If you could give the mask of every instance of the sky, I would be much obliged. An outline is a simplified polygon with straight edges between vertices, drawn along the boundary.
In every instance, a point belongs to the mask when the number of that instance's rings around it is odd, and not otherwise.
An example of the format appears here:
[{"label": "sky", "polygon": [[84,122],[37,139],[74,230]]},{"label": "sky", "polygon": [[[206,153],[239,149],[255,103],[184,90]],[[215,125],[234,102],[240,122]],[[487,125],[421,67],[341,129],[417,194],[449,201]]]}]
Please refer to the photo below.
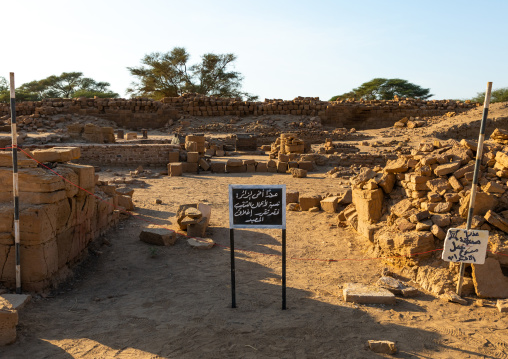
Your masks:
[{"label": "sky", "polygon": [[361,1],[323,0],[305,1],[295,0],[249,1],[193,0],[189,1],[155,0],[132,1],[100,0],[75,1],[53,0],[1,0],[0,12],[3,37],[0,53],[0,75],[8,79],[10,72],[14,72],[16,85],[65,72],[78,71],[96,80],[109,82],[113,91],[127,98],[125,91],[134,80],[127,68],[140,66],[143,55],[154,52],[168,52],[175,47],[185,47],[191,56],[190,64],[200,61],[200,56],[206,53],[234,53],[237,57],[233,68],[244,76],[242,91],[258,95],[261,102],[264,98],[289,100],[298,96],[317,97],[323,100],[346,92],[376,77],[400,78],[431,90],[434,99],[468,99],[485,90],[487,82],[492,81],[494,89],[508,86],[508,0],[467,1],[444,0],[413,1],[367,0]]}]

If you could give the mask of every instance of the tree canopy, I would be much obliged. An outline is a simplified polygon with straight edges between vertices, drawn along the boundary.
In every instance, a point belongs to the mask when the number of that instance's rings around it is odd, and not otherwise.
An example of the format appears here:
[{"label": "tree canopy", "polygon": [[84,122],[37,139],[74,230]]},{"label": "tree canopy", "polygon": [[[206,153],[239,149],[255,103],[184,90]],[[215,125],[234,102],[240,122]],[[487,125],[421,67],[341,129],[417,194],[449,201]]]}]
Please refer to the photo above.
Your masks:
[{"label": "tree canopy", "polygon": [[[491,103],[502,102],[507,102],[508,100],[508,87],[504,87],[506,88],[500,88],[492,91],[491,93],[491,97],[490,101]],[[485,92],[479,92],[475,97],[471,99],[472,100],[470,101],[483,103],[485,98]]]},{"label": "tree canopy", "polygon": [[[98,82],[91,78],[84,77],[82,72],[63,72],[60,76],[53,75],[41,80],[36,80],[23,84],[16,89],[16,99],[21,101],[28,100],[36,101],[46,98],[62,98],[85,97],[93,98],[94,96],[106,98],[116,98],[119,94],[112,92],[109,88],[110,84],[107,82]],[[5,78],[0,78],[0,101],[8,101],[9,97],[8,87]],[[4,85],[7,87],[4,91],[3,89]]]},{"label": "tree canopy", "polygon": [[241,91],[241,84],[243,77],[240,73],[230,69],[237,57],[233,54],[218,54],[208,53],[203,55],[200,62],[192,65],[188,65],[190,56],[183,47],[175,47],[169,52],[163,53],[157,52],[145,55],[141,61],[142,66],[136,67],[128,67],[129,72],[138,79],[132,83],[132,87],[127,89],[127,93],[137,96],[144,96],[159,99],[165,97],[175,97],[190,92],[222,97],[243,97],[254,101],[257,97]]},{"label": "tree canopy", "polygon": [[430,94],[430,89],[426,89],[402,79],[397,79],[375,78],[362,84],[358,87],[349,92],[332,97],[329,101],[344,100],[348,98],[355,98],[359,99],[362,98],[366,100],[392,100],[396,96],[422,99],[426,99],[434,95]]}]

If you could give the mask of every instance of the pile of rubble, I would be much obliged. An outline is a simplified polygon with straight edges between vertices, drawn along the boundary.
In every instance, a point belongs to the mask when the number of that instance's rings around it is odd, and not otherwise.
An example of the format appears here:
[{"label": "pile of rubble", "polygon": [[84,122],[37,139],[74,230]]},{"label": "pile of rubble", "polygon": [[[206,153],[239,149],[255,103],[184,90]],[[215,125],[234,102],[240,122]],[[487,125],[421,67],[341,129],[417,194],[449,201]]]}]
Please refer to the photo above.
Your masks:
[{"label": "pile of rubble", "polygon": [[[371,242],[375,254],[381,257],[402,256],[387,262],[398,267],[424,288],[436,294],[441,294],[453,288],[458,277],[457,266],[443,261],[439,257],[448,228],[464,228],[468,212],[477,144],[472,141],[463,140],[451,146],[442,146],[437,140],[433,143],[422,143],[408,155],[401,155],[395,160],[389,161],[384,168],[363,168],[361,172],[350,180],[353,188],[353,202],[338,215],[339,222],[349,224]],[[478,296],[500,298],[508,296],[508,278],[503,275],[502,266],[508,266],[508,245],[506,234],[508,230],[508,148],[501,145],[485,145],[480,169],[479,188],[476,198],[472,228],[490,230],[489,246],[490,252],[486,263],[489,267],[490,274],[486,274],[485,267],[472,264],[472,274],[465,278],[464,292],[475,291]]]}]

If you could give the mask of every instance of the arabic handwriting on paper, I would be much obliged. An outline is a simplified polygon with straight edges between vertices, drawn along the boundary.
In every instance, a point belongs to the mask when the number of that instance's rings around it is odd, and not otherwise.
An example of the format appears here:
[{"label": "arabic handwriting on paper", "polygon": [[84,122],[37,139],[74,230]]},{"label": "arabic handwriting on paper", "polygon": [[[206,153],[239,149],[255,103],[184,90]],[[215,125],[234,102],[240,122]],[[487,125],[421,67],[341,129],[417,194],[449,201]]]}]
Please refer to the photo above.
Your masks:
[{"label": "arabic handwriting on paper", "polygon": [[449,229],[446,238],[442,258],[446,260],[454,262],[475,263],[479,264],[483,263],[485,258],[488,239],[488,231],[476,230],[469,230],[452,228]]}]

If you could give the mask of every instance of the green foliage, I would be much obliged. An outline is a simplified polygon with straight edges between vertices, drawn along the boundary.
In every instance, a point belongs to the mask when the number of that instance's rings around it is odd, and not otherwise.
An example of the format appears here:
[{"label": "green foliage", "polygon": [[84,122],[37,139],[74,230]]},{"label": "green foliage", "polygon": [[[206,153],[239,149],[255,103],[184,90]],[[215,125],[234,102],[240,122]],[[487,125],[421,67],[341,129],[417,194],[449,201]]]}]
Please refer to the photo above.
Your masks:
[{"label": "green foliage", "polygon": [[[507,102],[508,100],[508,87],[497,89],[491,92],[491,98],[490,103],[503,102]],[[485,92],[479,92],[475,97],[471,99],[472,102],[476,102],[483,103],[485,98]]]},{"label": "green foliage", "polygon": [[[53,75],[41,80],[36,80],[23,84],[16,89],[16,101],[37,101],[46,98],[60,98],[89,97],[115,98],[119,95],[109,90],[110,83],[104,82],[98,82],[90,78],[83,77],[82,72],[73,72],[67,73],[65,72],[58,76]],[[6,90],[2,89],[8,84],[4,78],[0,78],[0,101],[8,101],[10,96],[8,86]]]},{"label": "green foliage", "polygon": [[426,99],[434,95],[430,94],[430,89],[426,89],[402,79],[395,79],[375,78],[346,93],[332,97],[329,101],[342,100],[349,98],[354,98],[358,99],[362,98],[366,100],[392,100],[396,96],[405,98],[407,97],[411,98]]},{"label": "green foliage", "polygon": [[8,102],[10,98],[9,87],[9,85],[6,79],[5,78],[0,76],[0,102]]},{"label": "green foliage", "polygon": [[236,59],[235,54],[217,54],[209,53],[202,56],[200,63],[188,66],[190,56],[183,47],[175,47],[169,52],[163,53],[157,52],[145,55],[141,61],[142,67],[127,67],[131,74],[137,78],[137,82],[133,82],[132,87],[127,89],[127,93],[137,96],[143,96],[158,99],[165,97],[176,97],[188,92],[193,92],[211,96],[230,97],[245,97],[249,100],[254,100],[258,97],[240,91],[243,78],[240,73],[228,69]]}]

